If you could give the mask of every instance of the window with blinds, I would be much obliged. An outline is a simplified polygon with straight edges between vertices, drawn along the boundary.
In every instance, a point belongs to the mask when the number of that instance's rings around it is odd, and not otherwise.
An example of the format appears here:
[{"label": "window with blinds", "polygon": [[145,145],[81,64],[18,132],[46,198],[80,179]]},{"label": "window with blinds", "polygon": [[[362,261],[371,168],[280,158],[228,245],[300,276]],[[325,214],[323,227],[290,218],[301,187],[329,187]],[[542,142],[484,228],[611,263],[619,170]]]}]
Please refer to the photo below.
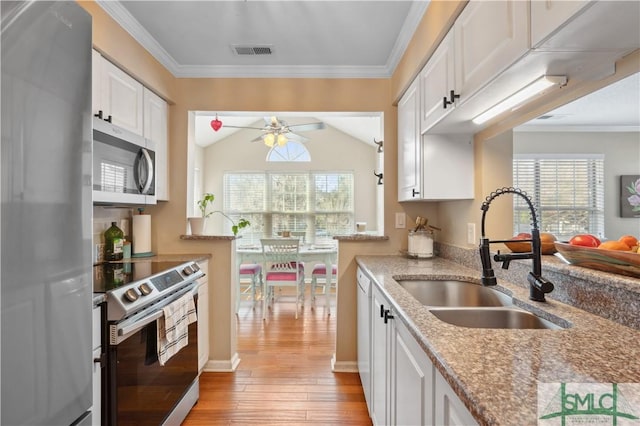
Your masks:
[{"label": "window with blinds", "polygon": [[295,232],[304,232],[307,239],[352,233],[354,225],[354,177],[352,172],[229,172],[224,174],[224,212],[236,221],[241,217],[249,220],[252,225],[243,232],[243,240],[250,243],[258,242],[260,238],[273,236],[284,230]]},{"label": "window with blinds", "polygon": [[[513,180],[514,186],[526,192],[532,199],[538,213],[541,231],[553,233],[559,240],[569,240],[574,234],[587,233],[604,237],[604,156],[597,154],[570,155],[548,154],[522,154],[513,156]],[[525,201],[518,197],[514,197],[514,235],[521,232],[529,232],[531,228],[531,218]]]}]

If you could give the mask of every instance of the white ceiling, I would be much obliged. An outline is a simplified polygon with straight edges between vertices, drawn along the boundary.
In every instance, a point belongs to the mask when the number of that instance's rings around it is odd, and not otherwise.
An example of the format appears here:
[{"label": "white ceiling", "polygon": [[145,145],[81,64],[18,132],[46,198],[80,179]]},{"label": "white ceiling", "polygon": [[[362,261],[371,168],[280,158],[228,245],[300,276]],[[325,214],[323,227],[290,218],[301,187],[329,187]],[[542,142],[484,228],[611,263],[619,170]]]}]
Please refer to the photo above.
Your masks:
[{"label": "white ceiling", "polygon": [[[409,1],[355,0],[332,1],[318,0],[283,0],[135,1],[96,0],[98,4],[108,13],[176,77],[315,77],[386,78],[391,76],[428,5],[428,0]],[[604,127],[639,131],[640,127],[640,78],[636,75],[619,83],[553,111],[551,119],[531,121],[517,130],[598,130]],[[372,133],[379,132],[379,117],[356,117],[342,118],[318,112],[301,116],[322,121],[366,142],[372,143]],[[246,125],[261,122],[263,114],[254,112],[246,114],[219,115],[225,124]],[[235,55],[233,45],[271,47],[273,55]],[[205,146],[225,136],[230,128],[213,133],[209,127],[198,139],[198,144]],[[292,122],[297,113],[277,113],[280,117]],[[209,117],[198,120],[207,125],[216,115],[212,112]],[[266,117],[275,114],[265,111]]]},{"label": "white ceiling", "polygon": [[[123,1],[97,0],[98,4],[177,77],[326,77],[383,78],[391,76],[430,1],[371,0],[326,1],[322,0],[282,1],[271,0],[181,1]],[[234,45],[271,48],[272,55],[236,55]]]}]

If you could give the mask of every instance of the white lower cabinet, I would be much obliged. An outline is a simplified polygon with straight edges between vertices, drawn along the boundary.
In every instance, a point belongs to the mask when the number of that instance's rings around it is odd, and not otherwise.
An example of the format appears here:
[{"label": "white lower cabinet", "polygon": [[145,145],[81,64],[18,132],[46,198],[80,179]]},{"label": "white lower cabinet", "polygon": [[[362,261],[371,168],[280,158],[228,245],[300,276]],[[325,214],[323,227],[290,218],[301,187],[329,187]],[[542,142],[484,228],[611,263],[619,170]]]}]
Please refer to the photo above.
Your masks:
[{"label": "white lower cabinet", "polygon": [[433,383],[434,367],[430,360],[403,323],[396,318],[393,325],[394,331],[392,332],[395,338],[393,345],[393,368],[392,375],[394,383],[394,388],[392,406],[392,418],[390,424],[397,425],[434,425],[434,396]]},{"label": "white lower cabinet", "polygon": [[208,283],[208,261],[202,261],[197,263],[205,275],[198,280],[198,305],[197,309],[198,317],[198,337],[198,364],[199,372],[202,372],[208,360],[209,354],[209,306]]},{"label": "white lower cabinet", "polygon": [[478,424],[466,408],[440,373],[436,370],[435,375],[435,420],[434,424],[438,425],[457,426],[472,426]]},{"label": "white lower cabinet", "polygon": [[[436,369],[424,350],[401,319],[397,317],[388,299],[372,281],[371,286],[371,325],[370,344],[371,398],[366,400],[373,425],[423,426],[434,425],[477,425],[477,423],[446,381]],[[358,268],[358,281],[369,280]],[[358,335],[358,343],[367,341]],[[366,329],[358,327],[358,333]]]},{"label": "white lower cabinet", "polygon": [[357,283],[358,287],[357,300],[357,361],[359,374],[364,393],[365,399],[368,407],[371,407],[371,366],[370,362],[371,356],[371,308],[371,283],[369,278],[358,267],[357,272]]}]

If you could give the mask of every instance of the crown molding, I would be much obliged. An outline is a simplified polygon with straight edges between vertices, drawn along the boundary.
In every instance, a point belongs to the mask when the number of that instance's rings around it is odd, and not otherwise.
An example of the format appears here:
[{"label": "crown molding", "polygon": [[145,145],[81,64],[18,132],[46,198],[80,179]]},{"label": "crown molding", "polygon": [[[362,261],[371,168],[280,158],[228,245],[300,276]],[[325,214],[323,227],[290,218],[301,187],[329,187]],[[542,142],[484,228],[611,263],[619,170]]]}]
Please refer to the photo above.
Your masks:
[{"label": "crown molding", "polygon": [[606,125],[591,126],[589,125],[569,125],[547,126],[526,125],[522,125],[513,129],[514,132],[586,132],[614,133],[612,132],[621,133],[626,132],[633,133],[640,132],[640,126]]}]

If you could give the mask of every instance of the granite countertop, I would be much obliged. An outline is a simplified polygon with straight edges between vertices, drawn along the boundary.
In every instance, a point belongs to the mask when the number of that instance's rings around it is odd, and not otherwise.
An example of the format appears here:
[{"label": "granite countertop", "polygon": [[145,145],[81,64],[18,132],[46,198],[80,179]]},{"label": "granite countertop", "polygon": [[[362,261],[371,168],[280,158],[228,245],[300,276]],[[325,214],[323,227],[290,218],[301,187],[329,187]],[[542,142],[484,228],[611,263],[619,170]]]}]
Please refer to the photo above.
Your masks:
[{"label": "granite countertop", "polygon": [[211,254],[160,254],[147,257],[134,257],[111,262],[125,262],[138,263],[149,262],[184,261],[184,262],[195,261],[195,262],[207,260],[211,258]]},{"label": "granite countertop", "polygon": [[[451,325],[439,320],[397,283],[395,279],[458,279],[479,283],[480,272],[441,258],[417,260],[399,256],[356,256],[356,262],[390,300],[396,312],[396,317],[405,323],[418,342],[479,424],[537,424],[538,383],[640,383],[640,331],[631,328],[548,298],[546,304],[528,300],[528,289],[499,279],[497,289],[513,296],[515,304],[559,325],[570,327],[558,330],[520,330],[468,328]],[[632,407],[640,407],[640,395],[624,395]]]}]

